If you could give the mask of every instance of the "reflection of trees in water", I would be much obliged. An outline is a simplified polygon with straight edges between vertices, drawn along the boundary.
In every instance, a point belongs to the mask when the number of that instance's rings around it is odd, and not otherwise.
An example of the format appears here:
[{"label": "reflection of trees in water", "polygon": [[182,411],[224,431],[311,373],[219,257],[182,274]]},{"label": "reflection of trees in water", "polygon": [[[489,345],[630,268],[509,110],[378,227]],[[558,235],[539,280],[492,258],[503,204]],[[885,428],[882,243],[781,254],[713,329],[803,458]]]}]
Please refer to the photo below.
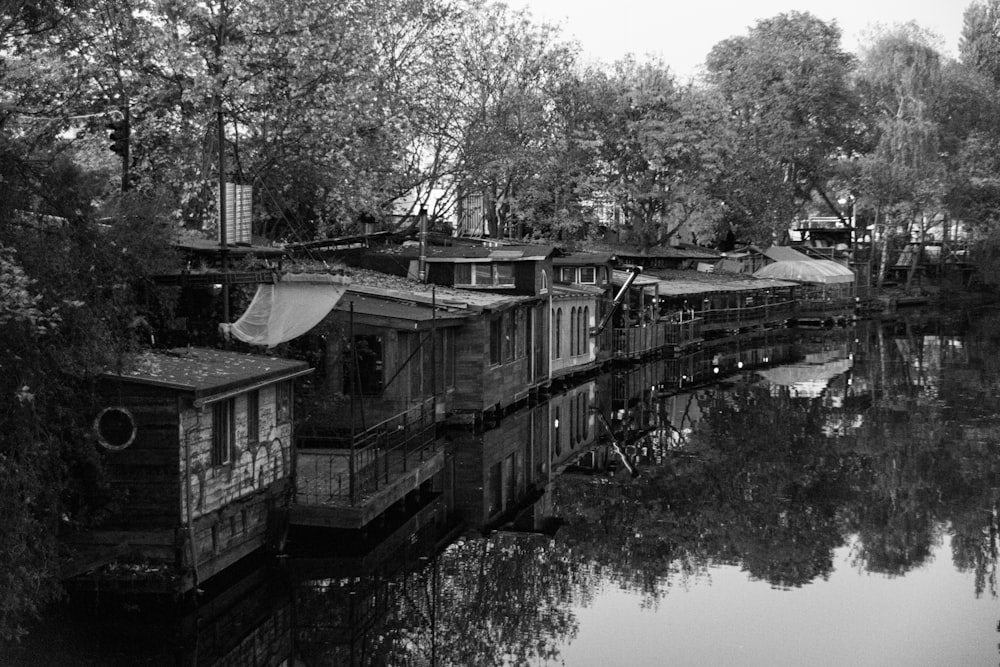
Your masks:
[{"label": "reflection of trees in water", "polygon": [[[417,664],[436,651],[438,664],[520,664],[556,659],[558,647],[576,635],[577,625],[571,609],[588,604],[603,586],[618,586],[642,593],[650,606],[672,589],[709,575],[714,564],[737,565],[751,576],[781,588],[799,587],[831,574],[835,549],[849,544],[855,565],[885,576],[903,575],[926,562],[936,545],[950,532],[954,566],[975,575],[975,594],[996,595],[996,574],[1000,535],[1000,390],[1000,364],[995,337],[924,341],[926,332],[906,331],[907,345],[874,330],[859,336],[850,382],[832,383],[827,393],[810,399],[795,396],[786,388],[743,380],[697,392],[698,419],[685,425],[685,437],[646,461],[639,477],[573,473],[558,478],[553,492],[556,511],[565,522],[555,539],[497,533],[485,538],[459,540],[436,559],[436,580],[426,570],[392,586],[393,610],[376,632],[379,654],[395,656],[397,664]],[[931,355],[940,355],[940,366],[924,364]]]},{"label": "reflection of trees in water", "polygon": [[[988,417],[976,397],[988,395],[989,414],[1000,412],[1000,341],[995,334],[970,339],[902,326],[887,333],[873,328],[859,334],[851,383],[831,384],[832,389],[816,399],[797,398],[781,387],[739,382],[729,389],[713,388],[700,392],[701,419],[681,450],[668,452],[663,467],[646,468],[641,478],[622,484],[595,478],[560,478],[556,496],[558,510],[569,523],[559,535],[617,583],[653,597],[716,563],[738,564],[752,576],[778,587],[798,587],[832,572],[834,549],[850,543],[855,562],[869,571],[894,577],[924,564],[949,530],[955,566],[975,573],[977,594],[996,594],[995,576],[1000,528],[995,514],[1000,486],[1000,421]],[[823,428],[830,424],[848,424],[850,428]]]},{"label": "reflection of trees in water", "polygon": [[495,533],[487,538],[460,540],[448,548],[439,558],[439,607],[441,611],[437,632],[439,664],[497,665],[530,664],[558,658],[558,646],[564,645],[576,635],[577,625],[570,608],[588,601],[583,596],[593,588],[583,584],[594,580],[594,574],[581,567],[581,561],[560,544],[540,537]]}]

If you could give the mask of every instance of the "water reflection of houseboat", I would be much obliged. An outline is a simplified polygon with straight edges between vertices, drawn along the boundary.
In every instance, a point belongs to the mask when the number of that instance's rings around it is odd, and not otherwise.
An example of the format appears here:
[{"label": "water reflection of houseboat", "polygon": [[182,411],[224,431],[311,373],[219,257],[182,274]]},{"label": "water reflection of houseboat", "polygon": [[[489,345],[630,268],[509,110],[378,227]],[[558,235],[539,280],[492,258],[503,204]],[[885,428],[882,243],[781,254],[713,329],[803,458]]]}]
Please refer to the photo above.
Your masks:
[{"label": "water reflection of houseboat", "polygon": [[552,478],[600,439],[595,414],[601,409],[597,381],[591,380],[549,397],[542,404],[525,408],[505,417],[494,428],[483,431],[468,429],[451,429],[448,434],[454,459],[455,514],[469,526],[483,530],[510,520],[526,507],[535,503],[545,492]]}]

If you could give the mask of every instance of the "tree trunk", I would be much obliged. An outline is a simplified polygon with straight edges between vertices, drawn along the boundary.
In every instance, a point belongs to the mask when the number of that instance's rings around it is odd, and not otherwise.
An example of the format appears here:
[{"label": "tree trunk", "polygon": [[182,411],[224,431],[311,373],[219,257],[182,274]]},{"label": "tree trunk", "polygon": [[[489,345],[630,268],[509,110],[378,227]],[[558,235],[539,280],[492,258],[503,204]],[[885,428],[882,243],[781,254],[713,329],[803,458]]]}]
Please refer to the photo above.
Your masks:
[{"label": "tree trunk", "polygon": [[[887,271],[888,257],[888,227],[883,218],[882,227],[882,232],[879,238],[879,266],[877,282],[877,290],[881,292]],[[873,224],[873,229],[878,229],[879,221],[880,207],[877,207]]]}]

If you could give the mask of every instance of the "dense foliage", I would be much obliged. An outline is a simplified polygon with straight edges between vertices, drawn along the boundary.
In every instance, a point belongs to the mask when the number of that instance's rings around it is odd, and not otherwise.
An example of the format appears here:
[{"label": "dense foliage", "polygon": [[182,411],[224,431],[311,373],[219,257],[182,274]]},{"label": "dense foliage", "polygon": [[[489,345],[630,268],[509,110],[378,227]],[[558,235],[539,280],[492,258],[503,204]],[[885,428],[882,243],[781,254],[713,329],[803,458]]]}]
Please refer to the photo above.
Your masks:
[{"label": "dense foliage", "polygon": [[[427,206],[433,220],[444,225],[472,197],[481,198],[488,233],[575,242],[612,230],[644,249],[676,239],[709,242],[730,231],[747,240],[775,240],[793,218],[811,213],[846,215],[836,201],[848,195],[886,231],[923,235],[942,220],[960,220],[989,239],[979,256],[986,267],[994,265],[1000,192],[996,164],[1000,40],[994,31],[1000,0],[978,0],[966,10],[960,61],[950,62],[918,26],[903,26],[880,33],[858,57],[843,51],[838,27],[798,11],[766,19],[711,50],[704,80],[681,84],[666,63],[629,58],[611,65],[583,65],[576,46],[525,13],[481,0],[198,0],[16,0],[0,3],[0,462],[0,602],[0,638],[16,637],[23,619],[54,594],[57,525],[94,520],[77,487],[100,482],[78,409],[95,370],[117,364],[169,310],[168,294],[148,288],[147,277],[173,262],[166,248],[185,229],[212,234],[218,174],[254,188],[254,234],[272,241],[305,240],[353,232],[361,222],[384,222]],[[107,133],[112,122],[127,136],[112,153]]]}]

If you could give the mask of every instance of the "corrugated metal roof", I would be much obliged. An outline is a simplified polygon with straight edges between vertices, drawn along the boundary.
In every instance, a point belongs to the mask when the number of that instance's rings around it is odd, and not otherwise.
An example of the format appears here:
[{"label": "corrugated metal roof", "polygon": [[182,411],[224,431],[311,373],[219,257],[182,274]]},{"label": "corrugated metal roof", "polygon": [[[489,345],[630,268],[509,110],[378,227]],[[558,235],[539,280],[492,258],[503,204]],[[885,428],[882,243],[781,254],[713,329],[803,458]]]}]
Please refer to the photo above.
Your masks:
[{"label": "corrugated metal roof", "polygon": [[474,311],[468,310],[460,311],[446,309],[446,305],[442,301],[436,309],[430,304],[396,298],[348,292],[334,309],[341,312],[349,312],[353,309],[354,314],[361,317],[370,316],[398,320],[401,327],[412,328],[417,325],[434,321],[443,326],[451,326],[459,324],[465,319],[473,315]]},{"label": "corrugated metal roof", "polygon": [[[478,310],[500,308],[508,305],[534,300],[533,296],[504,295],[490,292],[469,290],[421,283],[404,279],[404,288],[392,286],[384,287],[382,283],[370,284],[356,275],[351,277],[355,280],[348,288],[346,299],[352,294],[363,294],[429,305],[433,302],[440,308],[450,308]],[[397,285],[396,281],[389,281],[389,285]]]}]

